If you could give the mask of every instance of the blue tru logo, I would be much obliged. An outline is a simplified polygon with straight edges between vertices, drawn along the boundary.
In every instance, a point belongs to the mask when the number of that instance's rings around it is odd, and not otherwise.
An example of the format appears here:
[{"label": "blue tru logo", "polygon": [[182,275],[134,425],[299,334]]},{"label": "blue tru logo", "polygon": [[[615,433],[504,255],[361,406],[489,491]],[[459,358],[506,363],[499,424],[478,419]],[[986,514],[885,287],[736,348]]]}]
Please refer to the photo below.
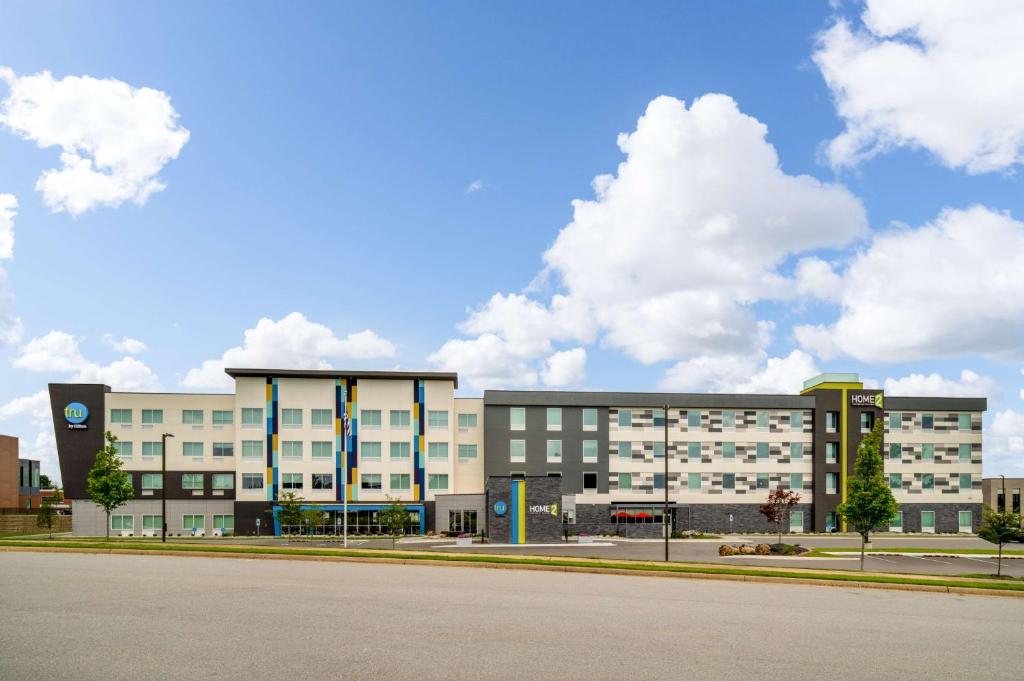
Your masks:
[{"label": "blue tru logo", "polygon": [[495,502],[494,507],[494,511],[497,516],[501,516],[505,515],[508,509],[508,504],[504,501],[500,500]]},{"label": "blue tru logo", "polygon": [[79,402],[72,402],[65,407],[64,412],[64,417],[68,424],[68,429],[83,429],[87,428],[86,422],[88,418],[88,408],[83,404]]}]

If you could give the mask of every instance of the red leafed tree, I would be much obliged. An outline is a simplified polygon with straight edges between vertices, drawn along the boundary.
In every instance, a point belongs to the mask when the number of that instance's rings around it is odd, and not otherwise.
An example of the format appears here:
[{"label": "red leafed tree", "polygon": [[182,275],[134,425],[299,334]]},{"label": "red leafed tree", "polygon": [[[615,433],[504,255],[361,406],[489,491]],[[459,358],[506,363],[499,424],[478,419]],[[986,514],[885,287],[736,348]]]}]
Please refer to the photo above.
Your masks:
[{"label": "red leafed tree", "polygon": [[769,493],[767,502],[759,507],[760,513],[765,516],[768,522],[775,525],[779,534],[779,543],[782,544],[782,533],[787,524],[792,510],[799,502],[801,496],[797,493],[780,487]]}]

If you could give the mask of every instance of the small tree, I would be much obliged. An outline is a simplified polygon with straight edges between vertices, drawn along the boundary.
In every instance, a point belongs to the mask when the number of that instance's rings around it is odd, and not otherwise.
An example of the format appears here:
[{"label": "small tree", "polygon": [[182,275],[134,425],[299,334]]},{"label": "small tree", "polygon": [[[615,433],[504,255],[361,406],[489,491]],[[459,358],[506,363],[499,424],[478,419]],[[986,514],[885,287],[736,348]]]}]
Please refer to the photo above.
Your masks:
[{"label": "small tree", "polygon": [[48,476],[44,474],[40,474],[39,479],[40,489],[54,489],[54,485]]},{"label": "small tree", "polygon": [[987,541],[998,545],[997,576],[1001,576],[1001,561],[1004,544],[1019,538],[1022,534],[1021,526],[1022,518],[1020,514],[1009,511],[998,511],[992,508],[984,508],[982,523],[978,533],[981,538]]},{"label": "small tree", "polygon": [[787,526],[790,515],[794,507],[799,503],[800,497],[798,493],[785,489],[780,486],[769,494],[767,502],[759,507],[759,512],[766,517],[768,522],[775,525],[779,536],[779,544],[782,544],[782,532]]},{"label": "small tree", "polygon": [[48,529],[49,536],[52,540],[52,530],[56,513],[53,507],[55,500],[53,497],[47,496],[42,498],[40,507],[37,513],[36,522],[37,527]]},{"label": "small tree", "polygon": [[109,541],[110,520],[111,512],[133,498],[133,489],[130,475],[122,469],[122,463],[118,457],[115,444],[119,439],[108,431],[104,435],[107,445],[97,452],[95,463],[87,475],[86,491],[90,499],[105,510],[106,518],[106,537]]},{"label": "small tree", "polygon": [[301,499],[296,496],[293,492],[286,492],[280,498],[278,502],[280,508],[276,512],[278,522],[282,527],[287,526],[301,526],[303,521],[302,511],[300,507]]},{"label": "small tree", "polygon": [[318,508],[312,508],[301,511],[301,522],[308,535],[314,535],[316,526],[323,524],[325,516],[325,512]]},{"label": "small tree", "polygon": [[883,419],[876,419],[873,430],[863,438],[858,448],[854,466],[854,475],[849,478],[847,500],[838,506],[837,512],[862,538],[860,569],[864,570],[864,558],[865,546],[873,529],[882,526],[891,520],[899,508],[885,477],[883,460],[881,454]]},{"label": "small tree", "polygon": [[381,512],[380,517],[381,524],[387,528],[388,532],[392,539],[392,548],[394,549],[396,545],[396,538],[404,533],[411,520],[410,514],[405,506],[399,502],[397,498],[388,497],[389,505]]}]

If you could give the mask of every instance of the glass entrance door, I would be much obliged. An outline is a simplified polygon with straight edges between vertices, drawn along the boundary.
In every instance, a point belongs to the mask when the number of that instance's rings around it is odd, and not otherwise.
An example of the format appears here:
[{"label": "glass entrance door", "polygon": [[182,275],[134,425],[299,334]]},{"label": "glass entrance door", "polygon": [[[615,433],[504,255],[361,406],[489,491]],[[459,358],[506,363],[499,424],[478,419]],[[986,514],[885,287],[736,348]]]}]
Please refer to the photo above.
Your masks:
[{"label": "glass entrance door", "polygon": [[921,511],[921,531],[924,533],[935,533],[935,511]]},{"label": "glass entrance door", "polygon": [[972,515],[972,511],[959,511],[958,516],[958,522],[959,526],[958,529],[960,533],[971,533],[973,530]]}]

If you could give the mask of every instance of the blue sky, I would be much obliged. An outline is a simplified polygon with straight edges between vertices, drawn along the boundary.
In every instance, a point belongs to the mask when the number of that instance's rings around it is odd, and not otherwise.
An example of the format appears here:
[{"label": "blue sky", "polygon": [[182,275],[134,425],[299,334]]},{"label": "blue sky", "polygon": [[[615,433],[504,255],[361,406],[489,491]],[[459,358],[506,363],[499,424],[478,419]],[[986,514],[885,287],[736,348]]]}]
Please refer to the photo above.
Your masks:
[{"label": "blue sky", "polygon": [[[38,120],[0,122],[0,193],[17,197],[14,256],[4,261],[7,318],[21,321],[0,352],[0,430],[20,435],[26,452],[53,461],[50,432],[32,398],[51,381],[92,379],[171,391],[217,389],[196,369],[241,345],[237,358],[283,364],[459,369],[468,395],[488,386],[656,390],[783,390],[799,369],[851,370],[896,390],[979,393],[990,397],[988,473],[1020,473],[1024,466],[1021,335],[1024,310],[995,302],[1024,292],[1012,273],[1022,254],[1021,124],[1011,93],[983,92],[943,71],[959,44],[930,9],[893,18],[883,4],[773,3],[351,3],[83,4],[7,1],[0,10],[0,66],[11,70],[0,99],[45,70],[58,89],[67,77],[89,76],[165,93],[189,139],[151,175],[167,186],[138,201],[95,202],[75,214],[35,187],[43,172],[61,167],[61,140],[76,126],[116,147],[120,122],[76,119],[89,108],[67,100],[42,132]],[[960,246],[913,275],[888,282],[886,263],[902,246],[877,241],[889,233],[911,241],[946,208],[961,212],[976,204],[988,212],[952,215],[948,231],[981,229],[991,248],[958,262]],[[692,254],[687,246],[724,212],[735,240],[778,242],[771,230],[819,220],[768,260],[759,276],[738,275],[715,288],[671,268],[700,272],[694,260],[729,262],[738,256],[714,237]],[[589,219],[574,212],[573,200],[595,201],[594,177],[619,173],[623,163],[668,178],[662,195],[647,196],[643,180],[619,186]],[[870,72],[871,51],[887,41],[929,48],[920,58],[942,88],[919,76],[901,87],[899,57]],[[891,306],[905,300],[908,328],[865,326],[855,299],[860,288]],[[750,180],[686,187],[702,161],[726,177],[744,177],[748,158],[767,149],[778,155],[779,167],[751,171]],[[987,77],[1021,56],[1019,47],[993,33],[976,57]],[[790,198],[782,188],[733,213],[731,208],[775,181],[804,174],[825,184]],[[951,281],[953,304],[943,308],[913,284],[931,278]],[[651,241],[651,252],[616,253],[604,230]],[[619,133],[633,133],[647,110],[650,130],[632,139],[645,150],[627,154],[617,143]],[[711,291],[723,301],[718,311],[695,311],[685,294]],[[633,326],[656,330],[682,319],[686,328],[658,337],[631,338]],[[719,100],[696,118],[694,100],[710,93],[726,95],[736,111]],[[913,309],[956,325],[921,331]],[[855,127],[860,154],[828,144]],[[801,285],[799,263],[808,258],[828,266]],[[584,310],[566,322],[552,296],[563,296]],[[244,346],[243,333],[265,317],[273,327]],[[141,340],[146,350],[113,348],[107,336]],[[1001,20],[981,14],[952,23],[997,27]],[[757,122],[767,128],[762,141],[735,142]],[[494,294],[522,295],[513,311],[505,302],[486,306]],[[104,95],[92,83],[75,94],[94,104]],[[562,238],[569,253],[560,260],[543,257]],[[610,294],[600,277],[635,281]],[[981,322],[963,314],[973,303],[988,308]],[[566,272],[592,264],[595,273],[570,281]],[[122,135],[126,148],[151,140],[141,133]],[[714,137],[704,124],[718,119],[730,133]],[[588,246],[596,249],[589,264],[569,261]],[[103,112],[145,115],[113,101]],[[679,295],[663,300],[651,291],[667,285]],[[908,33],[887,36],[883,29],[895,21]],[[653,246],[662,232],[674,235],[665,249]],[[647,109],[661,95],[679,100]],[[828,329],[812,338],[797,327]],[[993,155],[988,139],[1005,139]]]}]

